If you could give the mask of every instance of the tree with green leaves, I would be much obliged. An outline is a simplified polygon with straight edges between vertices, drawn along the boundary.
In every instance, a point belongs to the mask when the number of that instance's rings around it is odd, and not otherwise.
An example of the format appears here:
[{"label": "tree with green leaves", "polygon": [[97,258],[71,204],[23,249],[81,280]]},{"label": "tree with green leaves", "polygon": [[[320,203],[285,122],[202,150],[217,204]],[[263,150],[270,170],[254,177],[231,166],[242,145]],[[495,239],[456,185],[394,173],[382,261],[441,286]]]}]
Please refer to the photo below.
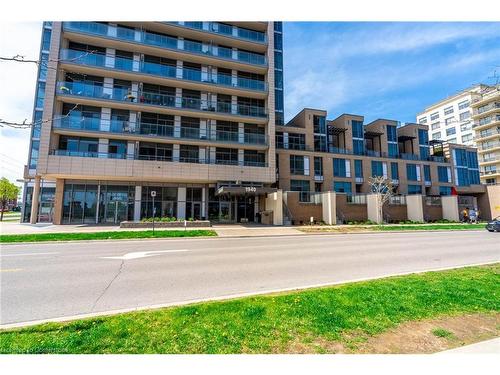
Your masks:
[{"label": "tree with green leaves", "polygon": [[1,206],[0,219],[2,222],[3,218],[4,211],[7,206],[8,201],[16,199],[19,193],[20,188],[12,183],[6,178],[2,177],[0,180],[0,202]]}]

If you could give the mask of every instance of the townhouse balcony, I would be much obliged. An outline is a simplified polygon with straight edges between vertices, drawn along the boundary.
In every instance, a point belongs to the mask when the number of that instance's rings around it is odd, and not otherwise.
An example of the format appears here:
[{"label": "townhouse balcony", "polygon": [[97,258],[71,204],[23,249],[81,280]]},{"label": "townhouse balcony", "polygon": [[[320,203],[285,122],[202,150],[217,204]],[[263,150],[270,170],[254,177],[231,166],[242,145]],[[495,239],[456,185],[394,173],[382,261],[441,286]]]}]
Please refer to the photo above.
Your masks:
[{"label": "townhouse balcony", "polygon": [[93,35],[133,43],[137,43],[171,50],[180,51],[203,56],[208,56],[219,59],[239,62],[241,63],[262,66],[267,66],[267,61],[266,56],[246,51],[234,50],[230,48],[214,46],[204,43],[186,40],[181,40],[175,37],[142,30],[134,30],[118,26],[112,26],[104,23],[94,22],[63,22],[63,30]]},{"label": "townhouse balcony", "polygon": [[183,163],[206,164],[210,164],[227,165],[245,167],[267,167],[268,163],[252,160],[232,160],[228,158],[206,158],[187,156],[168,156],[146,155],[137,154],[115,153],[84,151],[61,150],[58,149],[49,151],[50,155],[69,157],[100,158],[109,159],[132,160],[158,161],[162,162]]},{"label": "townhouse balcony", "polygon": [[216,22],[180,22],[172,21],[164,23],[196,30],[217,34],[228,37],[240,39],[256,43],[265,44],[267,43],[267,37],[265,33],[258,31],[247,29],[232,25]]},{"label": "townhouse balcony", "polygon": [[131,59],[119,57],[98,53],[88,53],[80,51],[68,49],[62,49],[60,53],[60,58],[62,63],[99,68],[115,70],[132,73],[142,74],[165,78],[206,84],[213,86],[220,86],[239,89],[263,92],[267,92],[267,83],[263,81],[241,77],[235,77],[225,74],[210,74],[204,73],[200,70],[183,67],[179,67],[142,61],[135,61]]},{"label": "townhouse balcony", "polygon": [[211,112],[231,116],[239,116],[264,119],[267,118],[267,110],[263,107],[242,104],[222,102],[213,103],[215,102],[195,98],[140,91],[135,93],[129,88],[106,87],[100,83],[62,82],[57,82],[56,90],[58,95],[77,97],[84,97],[101,100],[143,105],[186,110],[196,112]]},{"label": "townhouse balcony", "polygon": [[193,140],[241,145],[268,146],[268,140],[267,135],[263,134],[249,133],[243,133],[210,129],[187,127],[180,126],[176,128],[173,124],[162,124],[143,122],[136,123],[123,120],[108,120],[97,117],[71,116],[55,118],[52,125],[55,129],[59,129],[80,132],[99,132],[128,135],[137,138],[156,138],[160,137],[170,140]]}]

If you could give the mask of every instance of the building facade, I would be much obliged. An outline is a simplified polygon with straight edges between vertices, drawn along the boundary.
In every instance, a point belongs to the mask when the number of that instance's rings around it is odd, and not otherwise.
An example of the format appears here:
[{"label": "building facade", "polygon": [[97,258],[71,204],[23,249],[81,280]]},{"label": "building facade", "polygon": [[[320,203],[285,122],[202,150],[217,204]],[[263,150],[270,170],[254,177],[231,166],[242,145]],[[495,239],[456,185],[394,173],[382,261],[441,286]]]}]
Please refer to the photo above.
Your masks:
[{"label": "building facade", "polygon": [[[458,205],[469,208],[478,208],[486,190],[480,183],[476,149],[469,146],[429,140],[426,124],[401,124],[395,120],[379,119],[365,125],[363,115],[344,114],[331,121],[327,120],[327,111],[305,108],[284,126],[276,126],[276,140],[278,187],[285,192],[299,192],[293,202],[285,202],[289,209],[288,215],[294,218],[296,222],[303,222],[311,216],[320,217],[321,208],[312,208],[321,194],[330,191],[337,193],[337,216],[354,220],[367,220],[367,211],[359,205],[366,205],[366,196],[372,192],[369,177],[381,176],[392,181],[394,194],[392,206],[401,206],[408,196],[419,195],[425,197],[431,207],[423,212],[423,217],[428,220],[438,220],[442,218],[432,212],[440,197],[458,195]],[[384,220],[395,221],[409,219],[405,212],[393,207],[387,211]]]},{"label": "building facade", "polygon": [[490,185],[500,184],[500,86],[491,86],[473,96],[472,101],[474,137],[478,148],[480,173],[481,175],[481,182]]},{"label": "building facade", "polygon": [[[282,26],[280,22],[124,22],[119,24],[103,22],[44,22],[43,31],[30,149],[28,164],[25,169],[25,190],[23,220],[29,222],[49,221],[55,223],[115,223],[125,220],[136,220],[153,215],[185,218],[236,221],[253,221],[254,213],[263,208],[262,194],[269,192],[275,180],[275,115],[283,117]],[[254,195],[240,194],[241,188],[249,188]],[[152,190],[156,195],[153,208]]]},{"label": "building facade", "polygon": [[[327,121],[327,111],[305,108],[285,125],[283,95],[283,30],[280,22],[46,22],[43,26],[28,163],[24,172],[25,182],[22,221],[61,224],[113,224],[155,216],[183,219],[207,219],[214,222],[246,222],[259,221],[281,225],[285,218],[299,223],[309,217],[338,216],[343,222],[353,216],[366,219],[368,210],[363,207],[371,192],[369,177],[380,176],[391,180],[395,194],[385,220],[438,220],[436,207],[440,197],[459,196],[455,208],[481,206],[486,190],[480,183],[476,149],[429,136],[428,123],[435,114],[419,116],[419,124],[402,124],[382,118],[365,125],[363,116],[348,113]],[[470,113],[468,91],[452,105],[454,114]],[[337,211],[318,206],[319,194],[335,193]],[[408,199],[421,213],[415,216],[402,209]],[[493,112],[473,103],[481,119]],[[445,107],[438,117],[445,120],[450,113]],[[417,196],[426,201],[425,207],[413,198]],[[497,207],[496,201],[491,200],[488,207]],[[490,106],[492,101],[484,97],[485,105]],[[490,123],[481,125],[490,130]]]},{"label": "building facade", "polygon": [[472,114],[471,104],[474,93],[481,92],[487,86],[479,84],[466,89],[454,95],[440,101],[428,107],[422,112],[417,115],[417,123],[428,126],[429,139],[467,145],[471,146],[475,146],[475,139],[474,141]]}]

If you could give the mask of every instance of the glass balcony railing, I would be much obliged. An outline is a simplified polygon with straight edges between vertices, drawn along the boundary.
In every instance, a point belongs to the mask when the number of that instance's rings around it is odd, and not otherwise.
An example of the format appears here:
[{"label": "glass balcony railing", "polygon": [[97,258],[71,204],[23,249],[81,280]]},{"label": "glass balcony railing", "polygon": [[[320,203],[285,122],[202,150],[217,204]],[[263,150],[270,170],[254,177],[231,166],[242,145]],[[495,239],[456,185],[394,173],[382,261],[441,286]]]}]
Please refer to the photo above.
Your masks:
[{"label": "glass balcony railing", "polygon": [[56,89],[59,95],[81,96],[100,99],[120,101],[138,102],[145,104],[196,110],[226,113],[234,115],[264,118],[268,116],[264,107],[242,104],[222,103],[215,104],[209,101],[196,98],[184,97],[177,97],[173,95],[145,92],[138,93],[138,96],[128,88],[122,88],[106,87],[100,82],[58,82]]},{"label": "glass balcony railing", "polygon": [[72,116],[63,117],[54,119],[53,123],[53,127],[58,128],[74,130],[78,130],[99,131],[100,129],[101,119],[98,117],[73,116]]},{"label": "glass balcony railing", "polygon": [[206,83],[250,90],[263,91],[267,91],[267,84],[263,81],[239,77],[234,77],[224,74],[202,74],[201,70],[188,68],[178,68],[174,66],[160,64],[148,62],[138,62],[134,67],[134,60],[120,57],[110,56],[93,52],[87,52],[68,49],[62,49],[60,55],[61,61],[74,64],[116,69],[125,71],[134,72],[172,78],[177,78],[177,72],[180,71],[180,76],[184,80]]},{"label": "glass balcony railing", "polygon": [[161,124],[142,122],[137,124],[129,122],[128,120],[119,120],[115,119],[109,120],[103,120],[99,117],[84,116],[78,115],[71,115],[54,119],[53,124],[53,128],[86,131],[97,131],[124,134],[130,134],[159,137],[194,139],[240,144],[255,145],[267,145],[267,137],[263,134],[243,133],[240,138],[240,133],[227,131],[217,130],[213,131],[200,128],[188,127],[184,127],[181,125],[179,134],[175,134],[175,128],[173,124]]},{"label": "glass balcony railing", "polygon": [[167,22],[169,23],[184,27],[189,28],[206,31],[226,36],[230,36],[236,38],[259,43],[266,43],[267,41],[266,34],[262,32],[257,31],[217,22],[205,22],[206,28],[204,28],[203,22]]},{"label": "glass balcony railing", "polygon": [[101,152],[78,151],[64,150],[51,150],[50,155],[72,157],[83,157],[96,158],[117,159],[139,160],[152,161],[175,162],[202,164],[215,164],[240,166],[267,167],[267,163],[265,162],[249,160],[238,160],[230,159],[224,155],[219,154],[219,158],[212,159],[210,158],[203,158],[188,156],[182,156],[176,157],[172,156],[140,154],[111,153]]},{"label": "glass balcony railing", "polygon": [[163,137],[174,137],[174,125],[166,124],[155,124],[151,123],[141,122],[136,129],[136,133],[141,135],[145,135]]},{"label": "glass balcony railing", "polygon": [[56,87],[57,93],[63,95],[80,96],[103,99],[121,101],[134,101],[135,99],[130,90],[125,88],[104,87],[103,83],[97,82],[92,83],[78,82],[58,82]]},{"label": "glass balcony railing", "polygon": [[257,65],[267,65],[267,61],[265,55],[244,51],[239,51],[234,55],[230,49],[217,47],[195,41],[185,40],[181,49],[182,45],[177,38],[165,35],[157,34],[152,32],[139,30],[133,30],[118,26],[111,26],[105,23],[91,22],[64,22],[64,29],[70,31],[81,32],[130,42],[131,41],[158,47],[190,52],[196,54],[237,61]]}]

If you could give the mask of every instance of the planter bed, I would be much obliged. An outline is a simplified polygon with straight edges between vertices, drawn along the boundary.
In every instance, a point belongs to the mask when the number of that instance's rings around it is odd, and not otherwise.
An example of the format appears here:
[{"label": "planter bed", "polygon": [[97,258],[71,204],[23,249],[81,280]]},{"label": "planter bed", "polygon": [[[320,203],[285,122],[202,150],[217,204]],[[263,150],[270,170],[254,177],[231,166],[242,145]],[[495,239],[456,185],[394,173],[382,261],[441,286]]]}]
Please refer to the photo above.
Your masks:
[{"label": "planter bed", "polygon": [[[186,222],[186,227],[211,227],[211,224],[209,220],[202,220],[198,221],[182,221],[160,222],[155,222],[154,224],[155,228],[183,228]],[[152,228],[153,224],[152,222],[141,222],[129,221],[125,221],[120,223],[120,228]]]}]

